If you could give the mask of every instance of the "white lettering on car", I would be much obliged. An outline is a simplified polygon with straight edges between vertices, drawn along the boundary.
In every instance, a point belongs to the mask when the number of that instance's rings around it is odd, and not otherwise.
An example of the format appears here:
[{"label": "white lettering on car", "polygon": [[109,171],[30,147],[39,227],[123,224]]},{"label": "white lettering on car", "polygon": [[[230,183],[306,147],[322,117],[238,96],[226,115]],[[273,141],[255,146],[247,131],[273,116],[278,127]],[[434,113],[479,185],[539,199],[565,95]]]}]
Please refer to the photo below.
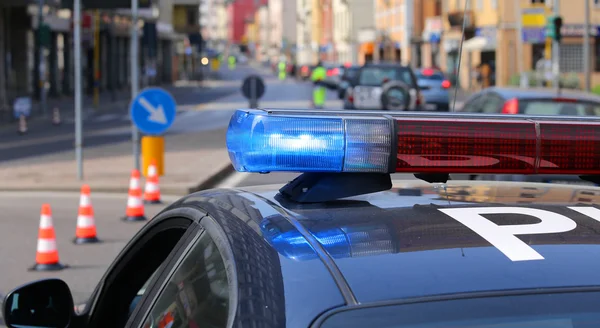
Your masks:
[{"label": "white lettering on car", "polygon": [[600,209],[593,207],[567,207],[570,209],[578,212],[595,220],[600,222]]},{"label": "white lettering on car", "polygon": [[[516,237],[516,235],[558,233],[570,231],[576,228],[576,223],[571,219],[563,215],[544,210],[519,207],[479,207],[475,208],[466,208],[438,209],[469,228],[489,242],[511,260],[516,261],[543,260],[545,258],[527,244]],[[542,221],[534,224],[504,225],[498,225],[484,217],[485,214],[512,214],[532,216]]]}]

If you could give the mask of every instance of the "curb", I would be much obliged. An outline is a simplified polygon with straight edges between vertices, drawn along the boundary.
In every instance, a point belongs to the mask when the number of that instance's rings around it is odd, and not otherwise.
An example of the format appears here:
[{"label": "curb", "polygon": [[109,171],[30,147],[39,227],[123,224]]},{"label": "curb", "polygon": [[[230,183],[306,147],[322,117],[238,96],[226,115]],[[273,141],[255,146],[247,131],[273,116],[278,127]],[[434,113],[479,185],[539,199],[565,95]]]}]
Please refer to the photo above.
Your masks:
[{"label": "curb", "polygon": [[[185,196],[192,193],[203,190],[213,188],[235,171],[233,167],[230,163],[228,163],[211,176],[192,187],[175,187],[161,186],[161,193],[166,195],[181,196]],[[79,192],[81,187],[79,186],[51,187],[34,187],[4,186],[0,188],[0,192]],[[125,183],[121,186],[103,186],[95,187],[92,185],[93,192],[103,193],[124,194],[128,194],[128,184]]]},{"label": "curb", "polygon": [[231,163],[229,163],[222,168],[216,173],[204,181],[199,184],[195,187],[190,188],[188,191],[189,194],[200,191],[213,188],[219,183],[230,175],[235,171]]}]

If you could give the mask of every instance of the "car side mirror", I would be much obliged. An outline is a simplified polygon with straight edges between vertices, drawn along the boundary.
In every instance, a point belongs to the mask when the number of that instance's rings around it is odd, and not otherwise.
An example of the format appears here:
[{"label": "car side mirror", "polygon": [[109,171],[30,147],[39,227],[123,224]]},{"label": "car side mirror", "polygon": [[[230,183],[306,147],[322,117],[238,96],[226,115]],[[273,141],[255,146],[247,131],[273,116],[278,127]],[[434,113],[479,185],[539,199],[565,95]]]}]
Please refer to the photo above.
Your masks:
[{"label": "car side mirror", "polygon": [[17,288],[6,295],[3,305],[3,314],[4,322],[7,327],[24,328],[28,327],[53,328],[64,328],[68,327],[74,314],[74,303],[71,292],[67,284],[63,281],[59,279],[46,279],[30,283]]}]

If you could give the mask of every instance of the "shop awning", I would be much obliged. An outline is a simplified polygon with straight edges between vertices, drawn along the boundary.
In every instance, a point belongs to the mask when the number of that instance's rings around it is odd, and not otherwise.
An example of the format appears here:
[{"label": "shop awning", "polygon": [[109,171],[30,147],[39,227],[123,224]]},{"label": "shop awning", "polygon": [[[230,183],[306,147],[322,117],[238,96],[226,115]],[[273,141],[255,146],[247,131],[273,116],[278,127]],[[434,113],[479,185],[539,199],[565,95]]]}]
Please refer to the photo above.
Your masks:
[{"label": "shop awning", "polygon": [[481,36],[477,36],[472,38],[465,41],[463,45],[463,49],[467,51],[492,51],[496,49],[496,43],[492,40],[488,38]]},{"label": "shop awning", "polygon": [[362,52],[364,54],[373,54],[374,52],[375,45],[374,42],[365,42],[360,45],[360,52]]}]

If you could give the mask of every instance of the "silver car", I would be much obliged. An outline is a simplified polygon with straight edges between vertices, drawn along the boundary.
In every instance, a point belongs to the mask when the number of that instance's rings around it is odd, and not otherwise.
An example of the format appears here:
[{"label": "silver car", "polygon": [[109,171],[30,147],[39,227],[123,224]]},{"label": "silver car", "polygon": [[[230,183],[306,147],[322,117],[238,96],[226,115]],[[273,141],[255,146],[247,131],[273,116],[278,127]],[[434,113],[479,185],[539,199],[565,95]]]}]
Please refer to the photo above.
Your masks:
[{"label": "silver car", "polygon": [[[399,85],[404,86],[401,88],[396,87],[391,93],[395,103],[404,103],[400,106],[392,106],[404,110],[420,110],[425,102],[417,84],[416,78],[411,68],[397,64],[378,64],[368,64],[360,68],[357,75],[356,84],[346,95],[344,105],[345,109],[374,110],[391,109],[382,101],[386,85]],[[405,96],[399,90],[401,89],[408,89]]]}]

